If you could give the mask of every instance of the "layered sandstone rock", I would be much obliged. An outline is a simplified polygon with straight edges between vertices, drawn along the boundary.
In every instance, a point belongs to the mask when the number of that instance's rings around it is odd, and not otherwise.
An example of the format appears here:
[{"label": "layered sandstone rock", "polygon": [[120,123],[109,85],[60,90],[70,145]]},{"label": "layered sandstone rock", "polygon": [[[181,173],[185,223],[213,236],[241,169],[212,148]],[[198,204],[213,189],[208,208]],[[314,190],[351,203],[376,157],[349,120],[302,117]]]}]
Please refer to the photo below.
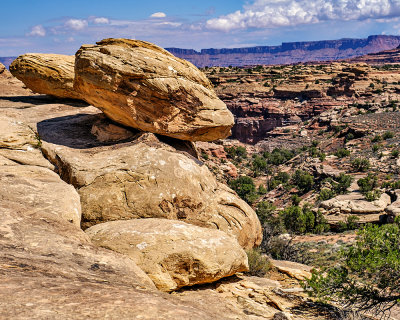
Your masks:
[{"label": "layered sandstone rock", "polygon": [[172,291],[184,286],[213,282],[221,278],[229,276],[239,272],[248,270],[247,255],[235,239],[218,230],[211,230],[187,224],[182,222],[160,219],[136,219],[136,220],[108,222],[91,227],[85,231],[95,244],[127,255],[143,270],[148,274],[160,291]]},{"label": "layered sandstone rock", "polygon": [[95,224],[115,220],[122,220],[142,218],[162,218],[181,221],[200,226],[224,231],[235,236],[243,247],[250,248],[260,243],[262,237],[260,223],[254,211],[229,188],[218,182],[206,166],[183,149],[180,141],[172,140],[164,141],[149,133],[139,133],[129,141],[116,142],[112,145],[100,142],[89,132],[102,115],[81,115],[67,119],[63,118],[38,123],[38,130],[43,142],[42,147],[48,157],[57,167],[62,178],[77,188],[80,195],[83,211],[83,227],[87,228]]},{"label": "layered sandstone rock", "polygon": [[204,74],[188,62],[175,57],[168,52],[150,43],[136,40],[120,39],[106,39],[94,45],[83,45],[77,53],[75,69],[76,75],[74,87],[88,103],[92,104],[100,109],[110,118],[118,123],[145,131],[156,133],[180,139],[194,141],[209,141],[227,137],[233,124],[233,117],[225,105],[216,95],[211,84]]},{"label": "layered sandstone rock", "polygon": [[10,70],[13,75],[24,83],[30,89],[38,93],[51,95],[62,98],[67,98],[80,99],[80,95],[75,92],[73,88],[74,76],[74,65],[75,61],[74,56],[61,55],[55,54],[48,54],[30,53],[19,56],[10,66]]},{"label": "layered sandstone rock", "polygon": [[349,215],[354,215],[359,218],[358,223],[374,223],[380,221],[380,216],[385,213],[385,209],[391,204],[391,199],[389,195],[384,192],[379,199],[371,202],[367,201],[361,193],[353,192],[345,195],[340,195],[328,200],[321,202],[320,206],[328,211],[325,216],[330,224],[337,224],[340,222],[345,222]]}]

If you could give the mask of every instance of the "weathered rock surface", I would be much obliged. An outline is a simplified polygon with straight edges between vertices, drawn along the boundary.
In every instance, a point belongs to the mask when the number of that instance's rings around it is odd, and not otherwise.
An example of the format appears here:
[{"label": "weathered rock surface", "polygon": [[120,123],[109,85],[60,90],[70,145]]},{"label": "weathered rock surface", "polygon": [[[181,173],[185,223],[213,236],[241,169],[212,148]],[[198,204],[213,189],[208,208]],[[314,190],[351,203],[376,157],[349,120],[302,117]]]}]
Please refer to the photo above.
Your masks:
[{"label": "weathered rock surface", "polygon": [[396,200],[389,205],[385,210],[387,213],[393,217],[396,217],[400,215],[400,190],[395,190]]},{"label": "weathered rock surface", "polygon": [[58,175],[48,169],[34,166],[5,165],[0,167],[0,178],[1,182],[0,191],[0,198],[2,202],[24,203],[30,211],[39,211],[49,210],[52,214],[61,218],[79,227],[81,220],[81,208],[79,196],[73,187],[61,181]]},{"label": "weathered rock surface", "polygon": [[385,213],[385,209],[391,204],[391,199],[389,195],[384,192],[379,199],[371,202],[367,201],[361,193],[353,192],[346,195],[340,195],[328,200],[321,202],[320,206],[329,212],[324,216],[327,218],[328,222],[334,224],[340,221],[345,221],[348,215],[355,215],[360,219],[358,223],[364,223],[379,222],[380,216]]},{"label": "weathered rock surface", "polygon": [[62,178],[77,188],[81,198],[84,228],[100,223],[115,220],[123,220],[141,218],[162,218],[182,221],[204,227],[221,230],[235,236],[243,247],[249,248],[259,244],[262,238],[260,223],[254,211],[230,189],[226,186],[217,182],[214,176],[204,164],[191,156],[182,148],[180,141],[170,140],[164,142],[152,134],[138,133],[132,140],[114,144],[100,143],[90,132],[93,125],[102,116],[98,114],[87,115],[81,114],[67,118],[62,117],[44,121],[38,123],[38,132],[42,139],[42,148],[52,163],[56,165]]},{"label": "weathered rock surface", "polygon": [[185,286],[213,282],[221,278],[230,276],[236,273],[248,270],[247,256],[245,252],[240,246],[235,238],[229,236],[225,233],[218,230],[211,230],[191,225],[183,222],[160,219],[134,219],[136,220],[106,222],[85,230],[95,244],[129,256],[143,270],[148,274],[160,291],[172,291]]},{"label": "weathered rock surface", "polygon": [[184,60],[177,58],[168,52],[150,43],[136,40],[122,39],[105,39],[94,45],[83,45],[77,53],[75,69],[76,75],[74,87],[87,102],[99,108],[110,118],[118,123],[145,131],[156,133],[184,140],[197,141],[209,141],[227,137],[233,124],[233,116],[222,101],[218,98],[206,76],[190,63]]},{"label": "weathered rock surface", "polygon": [[19,56],[10,66],[10,70],[13,75],[24,83],[29,88],[35,92],[45,94],[47,94],[62,98],[67,98],[80,99],[80,95],[75,92],[73,88],[74,76],[74,65],[75,61],[74,56],[61,55],[55,54],[46,54],[30,53]]}]

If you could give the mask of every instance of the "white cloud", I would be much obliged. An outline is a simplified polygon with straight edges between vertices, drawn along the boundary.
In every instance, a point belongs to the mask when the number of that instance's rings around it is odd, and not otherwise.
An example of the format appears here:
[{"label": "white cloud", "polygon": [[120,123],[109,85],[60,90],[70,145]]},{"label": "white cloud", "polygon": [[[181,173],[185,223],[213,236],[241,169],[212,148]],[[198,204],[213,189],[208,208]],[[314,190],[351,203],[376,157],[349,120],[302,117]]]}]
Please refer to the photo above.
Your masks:
[{"label": "white cloud", "polygon": [[76,19],[70,19],[66,21],[65,24],[66,27],[77,31],[82,30],[88,26],[88,22],[86,20]]},{"label": "white cloud", "polygon": [[309,24],[332,20],[340,20],[344,21],[355,20],[376,19],[392,17],[400,15],[400,0],[255,0],[253,4],[245,5],[242,10],[217,18],[211,19],[206,22],[206,28],[224,31],[229,31],[235,29],[260,28],[268,28],[286,26],[293,26],[303,24]]},{"label": "white cloud", "polygon": [[157,12],[153,13],[150,17],[155,18],[165,18],[166,16],[167,15],[163,12]]},{"label": "white cloud", "polygon": [[104,17],[96,17],[98,18],[94,18],[93,21],[94,24],[109,24],[109,19]]},{"label": "white cloud", "polygon": [[35,25],[27,35],[30,36],[35,36],[44,37],[46,35],[46,31],[44,27],[41,25]]}]

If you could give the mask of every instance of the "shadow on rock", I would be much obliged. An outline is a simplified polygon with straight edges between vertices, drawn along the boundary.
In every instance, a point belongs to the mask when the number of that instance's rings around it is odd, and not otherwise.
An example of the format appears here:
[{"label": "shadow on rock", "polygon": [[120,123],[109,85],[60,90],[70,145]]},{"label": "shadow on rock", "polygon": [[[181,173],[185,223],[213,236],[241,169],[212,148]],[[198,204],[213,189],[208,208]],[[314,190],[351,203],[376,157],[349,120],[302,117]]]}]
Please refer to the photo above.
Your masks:
[{"label": "shadow on rock", "polygon": [[11,102],[30,103],[28,104],[38,105],[53,104],[58,103],[68,105],[74,107],[85,107],[89,105],[85,102],[81,100],[72,99],[68,99],[58,98],[53,96],[47,95],[29,95],[25,96],[0,96],[0,101],[2,100],[6,100]]}]

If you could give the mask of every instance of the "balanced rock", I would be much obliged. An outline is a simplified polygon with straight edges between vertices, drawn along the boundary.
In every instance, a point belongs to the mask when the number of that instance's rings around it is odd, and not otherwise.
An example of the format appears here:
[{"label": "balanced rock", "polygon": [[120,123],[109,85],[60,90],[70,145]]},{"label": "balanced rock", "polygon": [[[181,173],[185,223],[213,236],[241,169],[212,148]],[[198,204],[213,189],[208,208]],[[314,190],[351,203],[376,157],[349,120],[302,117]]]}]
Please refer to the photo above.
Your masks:
[{"label": "balanced rock", "polygon": [[118,123],[145,131],[164,135],[184,140],[197,141],[209,141],[224,138],[230,135],[230,130],[234,123],[233,116],[222,101],[218,98],[206,76],[193,65],[148,42],[125,39],[105,39],[94,45],[83,45],[76,54],[75,71],[76,75],[74,87],[81,95],[84,100],[100,109],[110,118]]},{"label": "balanced rock", "polygon": [[30,89],[37,93],[52,95],[57,97],[64,98],[80,99],[80,96],[73,90],[74,74],[74,65],[75,61],[74,56],[51,54],[28,53],[20,56],[10,64],[10,70],[13,75],[20,80]]},{"label": "balanced rock", "polygon": [[136,219],[136,220],[108,222],[91,227],[85,231],[95,244],[127,255],[143,270],[148,274],[158,288],[163,291],[172,291],[184,286],[190,286],[196,284],[209,283],[248,269],[247,255],[234,238],[221,231],[202,228],[182,222],[162,219]]}]

